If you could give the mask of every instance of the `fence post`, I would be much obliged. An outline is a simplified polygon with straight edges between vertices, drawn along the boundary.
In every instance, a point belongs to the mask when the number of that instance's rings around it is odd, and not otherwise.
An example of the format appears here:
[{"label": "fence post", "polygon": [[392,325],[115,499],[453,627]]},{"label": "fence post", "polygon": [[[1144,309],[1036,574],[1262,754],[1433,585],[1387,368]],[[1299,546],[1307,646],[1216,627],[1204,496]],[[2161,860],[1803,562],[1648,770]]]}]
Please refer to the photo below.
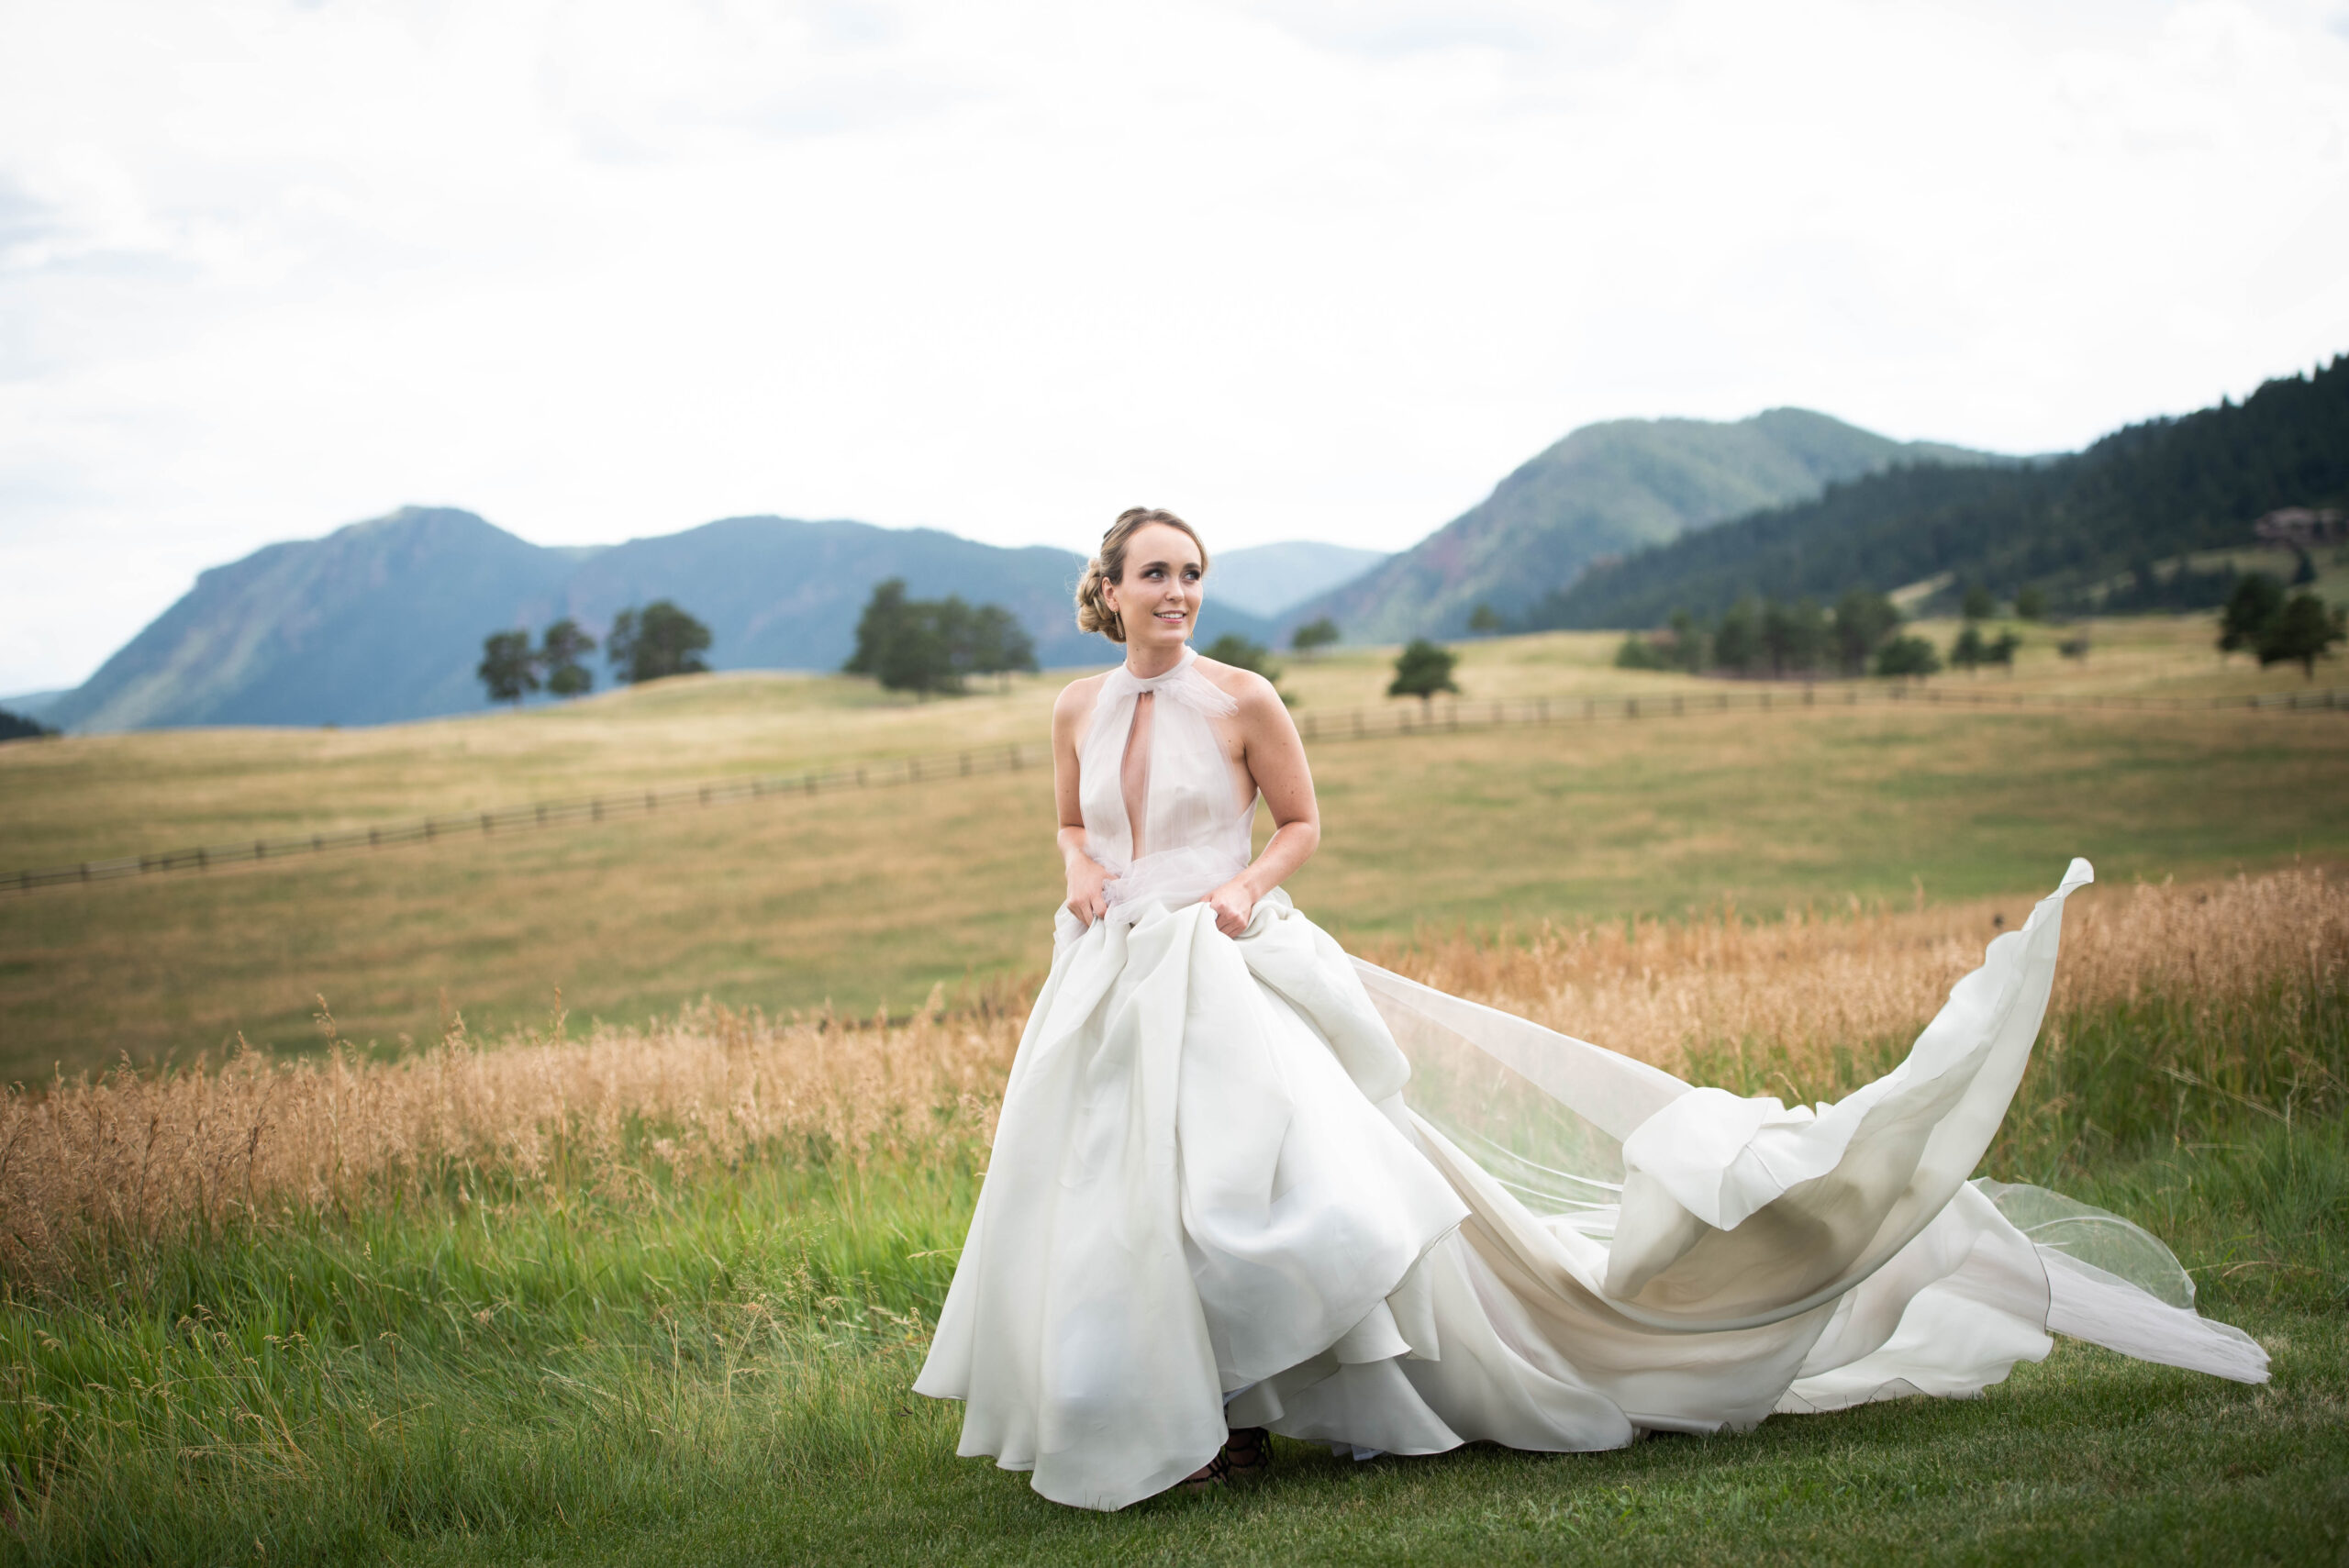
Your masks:
[{"label": "fence post", "polygon": [[1626,698],[1626,708],[1625,715],[1627,718],[1636,719],[1638,716],[1638,701],[1637,697]]},{"label": "fence post", "polygon": [[435,834],[435,825],[433,819],[428,817],[423,823],[423,836],[428,842],[433,841]]},{"label": "fence post", "polygon": [[208,854],[204,847],[198,846],[195,851],[199,871],[208,870]]},{"label": "fence post", "polygon": [[481,830],[485,837],[491,835],[494,829],[494,820],[492,812],[485,811],[480,814]]}]

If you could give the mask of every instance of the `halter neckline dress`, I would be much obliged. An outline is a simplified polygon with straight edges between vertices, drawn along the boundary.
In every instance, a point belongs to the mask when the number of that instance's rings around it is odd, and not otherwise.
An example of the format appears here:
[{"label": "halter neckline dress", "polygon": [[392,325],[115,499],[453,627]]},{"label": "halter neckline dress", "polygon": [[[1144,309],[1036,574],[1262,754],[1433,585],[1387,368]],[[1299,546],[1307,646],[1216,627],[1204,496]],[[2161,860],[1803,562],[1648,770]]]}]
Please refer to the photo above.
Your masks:
[{"label": "halter neckline dress", "polygon": [[[1078,751],[1086,851],[1110,873],[1108,913],[1087,928],[1066,909],[1008,1083],[986,1177],[917,1392],[965,1402],[960,1453],[992,1456],[1056,1502],[1112,1510],[1170,1487],[1214,1457],[1229,1427],[1260,1426],[1357,1454],[1439,1452],[1475,1440],[1551,1452],[1618,1448],[1645,1430],[1710,1432],[1891,1396],[1976,1394],[2065,1332],[2141,1358],[2263,1382],[2267,1356],[2247,1335],[2194,1313],[2190,1279],[2156,1239],[2126,1221],[2040,1189],[1968,1182],[2019,1084],[2052,984],[2065,897],[2092,878],[2085,861],[1965,978],[1898,1068],[1835,1104],[1799,1107],[1692,1086],[1656,1068],[1354,961],[1275,890],[1232,939],[1200,900],[1247,866],[1256,797],[1241,798],[1215,727],[1237,708],[1186,652],[1155,678],[1109,672]],[[1141,700],[1151,701],[1141,849],[1119,777]]]}]

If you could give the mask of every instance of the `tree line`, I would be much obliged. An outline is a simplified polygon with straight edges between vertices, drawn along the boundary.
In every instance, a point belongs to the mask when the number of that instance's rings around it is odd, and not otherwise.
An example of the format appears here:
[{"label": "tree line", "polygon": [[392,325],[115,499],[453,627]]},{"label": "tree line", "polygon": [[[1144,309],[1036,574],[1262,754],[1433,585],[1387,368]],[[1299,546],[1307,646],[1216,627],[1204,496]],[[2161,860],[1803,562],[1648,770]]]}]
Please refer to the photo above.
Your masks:
[{"label": "tree line", "polygon": [[914,692],[920,696],[963,694],[970,676],[994,675],[1006,680],[1014,672],[1033,673],[1039,668],[1032,639],[1010,610],[994,604],[970,605],[955,595],[930,601],[910,598],[904,579],[891,578],[876,585],[859,619],[853,651],[842,671],[873,677],[885,689]]},{"label": "tree line", "polygon": [[[1922,638],[1901,634],[1902,615],[1887,596],[1868,588],[1845,591],[1830,610],[1807,598],[1789,603],[1749,595],[1736,600],[1711,623],[1683,608],[1674,609],[1663,632],[1628,635],[1615,656],[1617,668],[1784,677],[1824,674],[1910,676],[1931,674],[1942,667],[1939,652]],[[2011,660],[2011,642],[1999,657]]]},{"label": "tree line", "polygon": [[[535,646],[527,628],[495,632],[484,639],[484,658],[475,672],[492,701],[518,704],[528,695],[542,689],[558,697],[582,696],[594,689],[594,675],[584,662],[599,645],[573,618],[564,617],[545,628]],[[702,657],[712,646],[712,634],[702,622],[666,598],[641,607],[623,609],[617,616],[602,645],[615,679],[621,684],[639,684],[679,674],[707,673],[709,667]]]}]

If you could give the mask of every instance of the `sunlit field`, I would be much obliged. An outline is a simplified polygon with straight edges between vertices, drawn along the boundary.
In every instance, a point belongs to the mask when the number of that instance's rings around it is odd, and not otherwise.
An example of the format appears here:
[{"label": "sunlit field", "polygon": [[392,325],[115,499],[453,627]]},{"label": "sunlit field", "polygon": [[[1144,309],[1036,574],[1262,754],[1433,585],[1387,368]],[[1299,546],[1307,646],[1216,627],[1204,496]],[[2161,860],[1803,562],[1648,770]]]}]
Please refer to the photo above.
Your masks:
[{"label": "sunlit field", "polygon": [[[434,1040],[453,1017],[494,1035],[566,1006],[574,1022],[639,1023],[703,997],[767,1011],[908,1009],[930,993],[1040,971],[1059,884],[1046,781],[1035,769],[896,788],[662,813],[576,827],[0,896],[0,1075],[26,1080],[132,1059],[311,1047],[321,995],[359,1047]],[[1987,711],[1879,705],[1849,711],[1707,714],[1318,743],[1312,754],[1327,825],[1324,852],[1292,885],[1301,905],[1347,940],[1368,941],[1567,917],[1820,907],[2036,894],[2082,852],[2110,879],[2187,877],[2349,854],[2349,713]],[[890,700],[862,682],[732,675],[663,684],[567,706],[372,731],[194,731],[0,747],[0,863],[41,864],[369,823],[1042,738],[1055,677],[947,703]],[[1941,677],[1941,688],[2177,694],[2299,689],[2299,675],[2216,660],[2203,617],[2102,624],[2085,670],[2035,632],[2016,674]],[[1614,671],[1612,637],[1553,636],[1465,644],[1460,680],[1469,702],[1630,692],[1696,694],[1750,685]],[[1382,659],[1359,652],[1288,665],[1285,684],[1317,719],[1384,701]]]},{"label": "sunlit field", "polygon": [[[2017,925],[2077,852],[2100,874],[2067,908],[2063,967],[2039,1051],[1983,1174],[2050,1184],[2152,1227],[2194,1273],[2204,1310],[2246,1327],[2275,1356],[2275,1382],[2249,1389],[2065,1344],[1975,1402],[1902,1401],[1593,1456],[1464,1453],[1359,1464],[1285,1442],[1271,1483],[1233,1496],[1169,1496],[1107,1518],[1046,1505],[1019,1477],[952,1457],[957,1414],[908,1393],[966,1223],[1059,886],[1041,769],[0,896],[0,1048],[17,1088],[0,1113],[0,1562],[1257,1562],[2339,1561],[2349,1530],[2349,712],[2023,710],[1887,705],[1504,727],[1318,745],[1328,846],[1292,888],[1308,911],[1378,962],[1713,1084],[1795,1100],[1833,1096],[1889,1067],[1995,932]],[[37,864],[1041,738],[1055,678],[921,705],[829,677],[730,676],[668,683],[572,706],[378,731],[160,733],[0,747],[0,861]],[[2086,667],[2033,639],[2015,674],[1939,677],[1940,688],[2194,696],[2308,688],[2210,654],[2207,617],[2099,624]],[[1613,670],[1614,638],[1560,636],[1467,644],[1460,676],[1468,701],[1720,690],[1719,684]],[[1303,714],[1384,703],[1379,653],[1287,665]]]}]

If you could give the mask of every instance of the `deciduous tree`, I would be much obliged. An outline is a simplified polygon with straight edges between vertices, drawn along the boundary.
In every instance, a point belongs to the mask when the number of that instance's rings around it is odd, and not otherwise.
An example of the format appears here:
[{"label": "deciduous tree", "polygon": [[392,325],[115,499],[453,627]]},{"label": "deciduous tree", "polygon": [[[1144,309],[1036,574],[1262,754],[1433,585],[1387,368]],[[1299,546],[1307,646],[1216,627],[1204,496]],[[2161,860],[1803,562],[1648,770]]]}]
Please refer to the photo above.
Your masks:
[{"label": "deciduous tree", "polygon": [[581,660],[596,650],[597,643],[572,618],[564,617],[545,628],[534,661],[544,673],[546,688],[556,696],[568,698],[592,691],[594,676]]},{"label": "deciduous tree", "polygon": [[707,627],[670,600],[661,598],[639,610],[624,609],[617,616],[606,640],[607,654],[618,680],[634,684],[681,674],[707,673],[709,665],[698,656],[709,649],[713,639]]},{"label": "deciduous tree", "polygon": [[1292,651],[1309,660],[1322,648],[1336,644],[1341,639],[1341,631],[1334,620],[1325,616],[1298,627],[1291,637]]},{"label": "deciduous tree", "polygon": [[1431,698],[1439,693],[1459,693],[1453,673],[1458,658],[1453,651],[1425,638],[1412,639],[1399,653],[1395,663],[1395,676],[1386,692],[1389,696],[1408,695],[1420,697],[1424,706],[1431,706]]},{"label": "deciduous tree", "polygon": [[484,641],[484,657],[476,671],[492,702],[507,702],[518,706],[527,695],[539,689],[540,684],[529,632],[518,629],[490,634]]}]

